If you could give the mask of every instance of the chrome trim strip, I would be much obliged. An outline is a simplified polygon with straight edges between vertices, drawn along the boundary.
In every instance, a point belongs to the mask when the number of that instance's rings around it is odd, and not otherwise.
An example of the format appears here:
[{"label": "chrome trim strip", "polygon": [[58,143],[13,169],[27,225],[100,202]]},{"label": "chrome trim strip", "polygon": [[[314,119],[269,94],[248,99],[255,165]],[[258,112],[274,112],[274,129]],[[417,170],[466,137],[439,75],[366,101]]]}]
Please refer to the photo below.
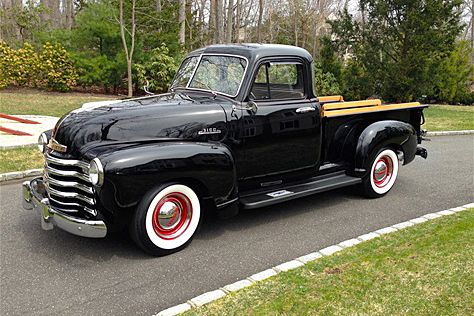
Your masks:
[{"label": "chrome trim strip", "polygon": [[51,167],[47,162],[46,165],[46,172],[49,173],[59,176],[74,177],[78,178],[85,181],[90,182],[89,177],[81,173],[74,171],[67,171],[55,169]]},{"label": "chrome trim strip", "polygon": [[34,209],[40,215],[43,229],[48,230],[52,229],[55,226],[68,232],[80,236],[92,238],[102,238],[106,236],[107,232],[107,228],[105,224],[102,220],[87,220],[78,218],[62,213],[61,211],[50,206],[48,198],[43,198],[42,195],[33,188],[36,186],[35,182],[42,181],[41,178],[37,178],[30,181],[23,182],[23,206],[27,209]]},{"label": "chrome trim strip", "polygon": [[[194,77],[198,67],[202,59],[203,54],[202,53],[199,57],[195,67],[190,78],[187,83],[185,88],[188,88],[190,83]],[[192,58],[192,57],[193,56],[189,57]]]},{"label": "chrome trim strip", "polygon": [[[201,54],[192,75],[185,88],[191,90],[201,91],[212,92],[220,94],[229,97],[233,98],[237,96],[240,92],[240,90],[243,84],[244,79],[247,73],[247,71],[249,67],[249,60],[245,56],[230,54],[209,53],[205,54],[204,54],[205,53]],[[223,56],[234,57],[242,59],[244,59],[247,63],[238,88],[235,95],[232,95],[218,91],[203,89],[189,87],[190,84],[194,78],[196,72],[202,60],[203,55],[204,56]]]},{"label": "chrome trim strip", "polygon": [[49,155],[46,155],[46,161],[55,164],[66,166],[72,166],[79,167],[83,169],[86,169],[86,173],[89,168],[90,168],[90,164],[80,160],[66,159],[61,159],[53,157]]},{"label": "chrome trim strip", "polygon": [[221,208],[226,206],[232,203],[234,203],[238,201],[238,198],[233,198],[235,199],[232,199],[228,201],[222,203],[218,205],[216,205],[217,208]]},{"label": "chrome trim strip", "polygon": [[76,182],[70,181],[62,181],[54,179],[46,175],[45,183],[46,181],[46,183],[62,187],[73,188],[75,188],[90,194],[94,194],[93,190],[92,188],[82,184]]},{"label": "chrome trim strip", "polygon": [[96,205],[94,199],[86,197],[86,196],[77,193],[69,192],[62,192],[49,187],[48,189],[48,193],[59,197],[66,198],[76,198],[87,203],[92,206]]}]

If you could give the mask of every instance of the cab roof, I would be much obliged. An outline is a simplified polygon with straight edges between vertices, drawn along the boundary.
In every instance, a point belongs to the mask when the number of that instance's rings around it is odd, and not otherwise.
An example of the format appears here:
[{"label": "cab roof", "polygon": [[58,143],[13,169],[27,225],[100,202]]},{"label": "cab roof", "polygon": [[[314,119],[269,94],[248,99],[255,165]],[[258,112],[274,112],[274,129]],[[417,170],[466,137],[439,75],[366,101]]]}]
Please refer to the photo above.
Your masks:
[{"label": "cab roof", "polygon": [[246,57],[251,62],[267,57],[281,56],[282,57],[301,57],[311,62],[313,59],[309,52],[302,48],[294,46],[277,44],[215,44],[198,49],[191,52],[187,55],[190,56],[204,54],[228,54],[242,56]]}]

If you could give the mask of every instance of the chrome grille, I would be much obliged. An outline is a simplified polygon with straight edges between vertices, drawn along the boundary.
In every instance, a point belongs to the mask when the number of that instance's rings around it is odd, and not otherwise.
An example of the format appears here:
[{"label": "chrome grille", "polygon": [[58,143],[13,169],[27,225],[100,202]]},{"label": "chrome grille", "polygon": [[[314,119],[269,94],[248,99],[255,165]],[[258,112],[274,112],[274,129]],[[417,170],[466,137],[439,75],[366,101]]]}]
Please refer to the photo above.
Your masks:
[{"label": "chrome grille", "polygon": [[94,193],[94,189],[89,179],[89,163],[80,160],[68,159],[62,159],[54,157],[47,153],[46,155],[44,179],[47,185],[47,190],[51,206],[63,212],[69,213],[84,214],[86,217],[91,215],[96,216]]}]

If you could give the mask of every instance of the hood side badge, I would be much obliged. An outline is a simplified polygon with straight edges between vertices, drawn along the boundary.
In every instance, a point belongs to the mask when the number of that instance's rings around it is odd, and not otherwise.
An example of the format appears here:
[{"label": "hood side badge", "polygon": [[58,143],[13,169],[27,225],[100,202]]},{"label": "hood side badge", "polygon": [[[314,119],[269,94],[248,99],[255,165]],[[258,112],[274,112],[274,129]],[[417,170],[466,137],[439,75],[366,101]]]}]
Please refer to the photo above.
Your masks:
[{"label": "hood side badge", "polygon": [[221,130],[216,128],[205,128],[199,131],[198,130],[198,135],[206,135],[217,134],[221,134]]}]

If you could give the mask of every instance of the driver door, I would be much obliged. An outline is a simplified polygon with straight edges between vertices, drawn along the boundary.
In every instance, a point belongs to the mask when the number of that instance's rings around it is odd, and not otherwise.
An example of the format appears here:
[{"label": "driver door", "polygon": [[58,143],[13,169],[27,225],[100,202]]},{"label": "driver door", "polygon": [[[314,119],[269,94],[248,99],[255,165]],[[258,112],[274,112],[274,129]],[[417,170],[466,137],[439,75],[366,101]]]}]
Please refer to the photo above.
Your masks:
[{"label": "driver door", "polygon": [[297,60],[280,60],[274,62],[270,61],[262,63],[259,67],[254,77],[254,81],[249,94],[249,100],[256,103],[257,107],[256,111],[244,111],[243,118],[243,131],[245,166],[240,175],[241,180],[252,180],[262,186],[281,183],[295,177],[299,178],[313,175],[317,172],[319,165],[321,129],[320,107],[310,101],[305,90],[304,80],[308,80],[304,71],[304,65]]}]

